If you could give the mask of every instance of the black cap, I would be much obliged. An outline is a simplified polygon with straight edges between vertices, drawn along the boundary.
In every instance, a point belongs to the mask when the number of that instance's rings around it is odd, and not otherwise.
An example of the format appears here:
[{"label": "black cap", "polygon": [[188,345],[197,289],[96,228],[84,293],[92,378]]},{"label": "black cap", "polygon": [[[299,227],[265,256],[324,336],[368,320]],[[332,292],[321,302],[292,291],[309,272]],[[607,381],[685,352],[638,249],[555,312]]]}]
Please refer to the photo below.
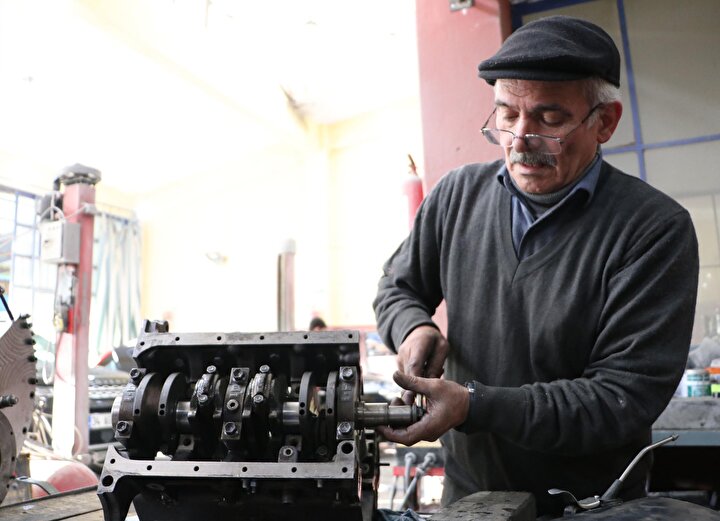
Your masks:
[{"label": "black cap", "polygon": [[494,86],[496,79],[514,79],[552,81],[574,80],[592,77],[601,77],[619,88],[620,82],[620,54],[613,40],[602,28],[588,21],[572,17],[562,16],[552,16],[533,21],[521,27],[508,37],[496,54],[479,64],[479,76]]}]

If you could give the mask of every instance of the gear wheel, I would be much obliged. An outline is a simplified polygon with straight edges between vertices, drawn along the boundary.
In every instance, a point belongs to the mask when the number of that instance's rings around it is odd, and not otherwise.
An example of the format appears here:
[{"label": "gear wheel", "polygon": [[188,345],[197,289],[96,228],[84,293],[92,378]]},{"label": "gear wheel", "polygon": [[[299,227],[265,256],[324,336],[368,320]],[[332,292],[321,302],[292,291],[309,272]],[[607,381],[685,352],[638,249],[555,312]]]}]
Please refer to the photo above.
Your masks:
[{"label": "gear wheel", "polygon": [[0,441],[0,501],[5,498],[10,478],[14,471],[16,457],[24,442],[31,424],[36,384],[36,359],[34,353],[34,341],[28,314],[16,319],[0,340]]},{"label": "gear wheel", "polygon": [[17,452],[15,444],[12,427],[6,416],[0,411],[0,504],[7,494],[14,471]]}]

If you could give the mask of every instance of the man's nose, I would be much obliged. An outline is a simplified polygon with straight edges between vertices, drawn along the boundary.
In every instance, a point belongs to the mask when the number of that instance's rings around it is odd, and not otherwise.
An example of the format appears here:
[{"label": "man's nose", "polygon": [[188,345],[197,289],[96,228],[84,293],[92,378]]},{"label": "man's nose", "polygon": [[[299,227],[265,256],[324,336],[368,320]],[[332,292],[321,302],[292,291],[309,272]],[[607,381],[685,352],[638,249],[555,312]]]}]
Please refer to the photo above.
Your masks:
[{"label": "man's nose", "polygon": [[529,122],[527,118],[522,118],[521,116],[518,120],[513,130],[515,137],[513,140],[512,146],[516,152],[525,152],[530,151],[525,135],[528,133],[532,133],[532,131],[529,127]]}]

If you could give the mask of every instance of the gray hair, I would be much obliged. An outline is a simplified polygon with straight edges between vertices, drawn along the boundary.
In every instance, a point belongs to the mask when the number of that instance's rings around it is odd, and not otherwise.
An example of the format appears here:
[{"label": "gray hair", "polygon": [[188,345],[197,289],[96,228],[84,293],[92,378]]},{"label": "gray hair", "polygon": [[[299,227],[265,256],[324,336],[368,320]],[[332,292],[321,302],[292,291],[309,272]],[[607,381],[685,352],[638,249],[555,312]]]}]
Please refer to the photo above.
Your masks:
[{"label": "gray hair", "polygon": [[[598,77],[593,77],[583,80],[583,90],[591,108],[601,104],[609,103],[617,101],[621,101],[621,96],[619,88],[602,78]],[[586,123],[589,128],[596,123],[599,117],[598,110],[591,114]]]}]

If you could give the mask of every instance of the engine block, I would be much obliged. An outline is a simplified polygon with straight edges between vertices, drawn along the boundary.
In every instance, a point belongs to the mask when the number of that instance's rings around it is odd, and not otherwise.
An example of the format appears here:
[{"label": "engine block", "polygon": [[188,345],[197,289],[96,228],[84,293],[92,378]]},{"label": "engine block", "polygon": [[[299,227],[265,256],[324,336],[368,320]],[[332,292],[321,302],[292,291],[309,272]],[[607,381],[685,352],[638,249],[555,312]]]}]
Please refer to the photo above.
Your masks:
[{"label": "engine block", "polygon": [[376,507],[379,464],[375,427],[381,425],[406,426],[418,420],[423,410],[417,407],[363,402],[358,331],[243,333],[169,333],[167,323],[146,321],[133,355],[138,367],[131,371],[131,379],[113,407],[112,418],[116,438],[122,448],[109,447],[98,489],[106,521],[123,521],[132,502],[140,520],[186,520],[216,517],[257,521],[280,519],[287,515],[293,519],[369,521]]}]

